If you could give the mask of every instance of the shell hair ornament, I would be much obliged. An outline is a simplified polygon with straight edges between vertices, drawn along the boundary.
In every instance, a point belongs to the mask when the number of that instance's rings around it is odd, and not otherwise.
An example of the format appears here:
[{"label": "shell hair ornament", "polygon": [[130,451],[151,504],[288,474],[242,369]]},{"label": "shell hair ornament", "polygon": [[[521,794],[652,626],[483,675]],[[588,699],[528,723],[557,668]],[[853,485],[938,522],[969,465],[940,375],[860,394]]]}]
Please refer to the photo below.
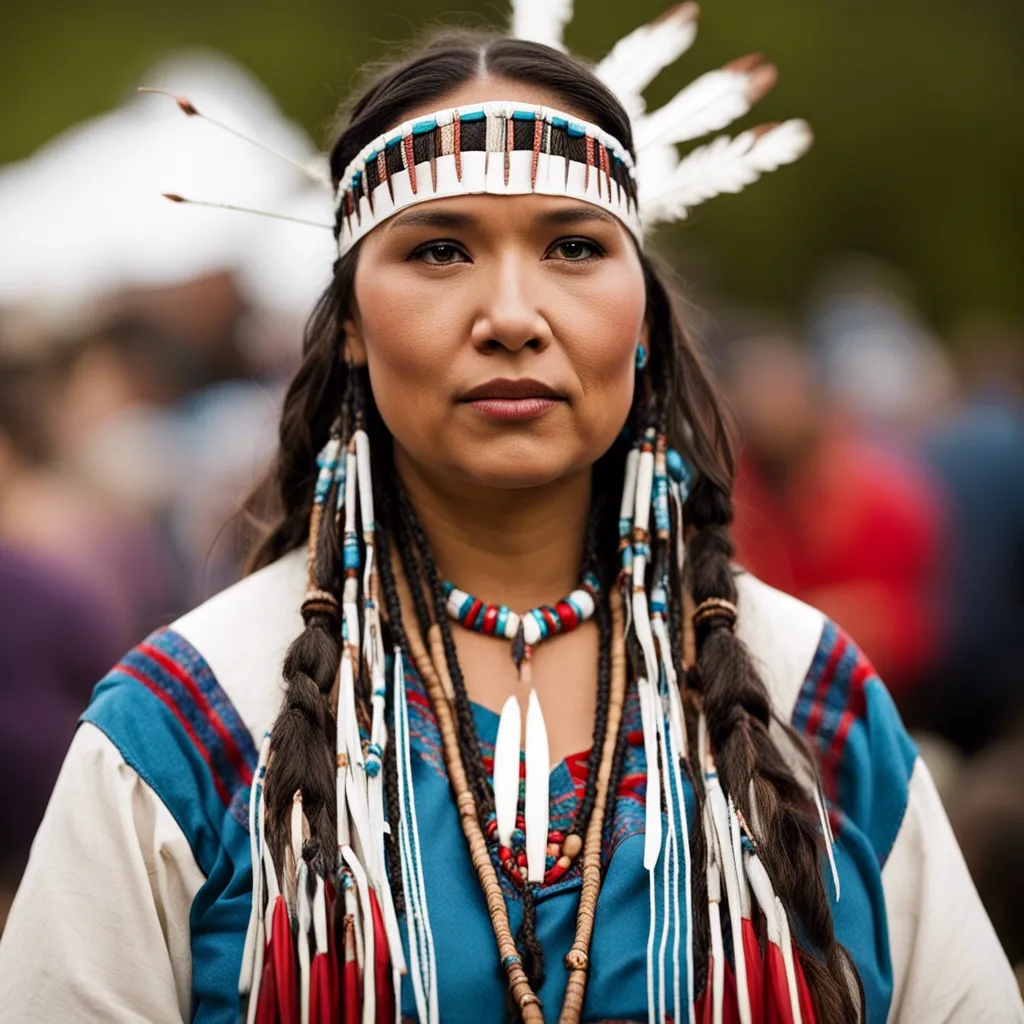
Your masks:
[{"label": "shell hair ornament", "polygon": [[[631,434],[619,511],[619,574],[614,587],[585,572],[577,589],[553,605],[522,611],[491,605],[439,579],[433,622],[427,608],[387,653],[381,601],[407,586],[422,556],[394,542],[405,573],[391,567],[389,531],[376,531],[369,436],[353,368],[349,367],[342,409],[319,456],[309,533],[308,583],[302,618],[327,623],[341,642],[340,669],[326,698],[335,714],[337,864],[312,855],[301,789],[292,798],[288,848],[276,859],[267,841],[265,779],[275,754],[268,734],[249,799],[253,897],[239,983],[242,1021],[339,1021],[375,1024],[401,1019],[404,978],[410,983],[419,1022],[439,1022],[438,973],[417,816],[404,664],[414,662],[437,720],[449,782],[490,916],[509,995],[525,1024],[543,1024],[545,1016],[512,932],[498,869],[528,894],[578,868],[582,881],[573,942],[562,962],[569,973],[559,1022],[578,1024],[583,1014],[591,941],[601,880],[604,809],[616,799],[610,781],[627,685],[627,645],[632,665],[646,762],[643,863],[648,879],[647,1005],[650,1020],[813,1023],[815,1017],[786,914],[758,852],[758,819],[750,796],[750,827],[719,780],[702,712],[692,753],[683,711],[687,670],[675,653],[670,593],[684,571],[683,513],[694,474],[660,428],[647,424]],[[748,112],[775,82],[775,67],[755,56],[700,75],[662,107],[648,112],[642,93],[658,74],[687,52],[696,37],[698,6],[683,2],[622,38],[593,69],[630,116],[634,151],[599,127],[565,112],[511,98],[436,111],[395,126],[363,146],[332,187],[339,257],[399,210],[437,198],[472,194],[565,196],[598,206],[617,217],[640,246],[658,224],[684,219],[695,206],[719,194],[735,192],[802,156],[812,143],[808,124],[797,119],[716,137],[682,155],[678,147],[721,131]],[[532,678],[532,648],[594,617],[607,622],[607,723],[593,745],[589,819],[565,835],[549,831],[548,738]],[[522,691],[502,709],[491,783],[472,776],[460,748],[456,703],[466,699],[457,666],[447,659],[439,618],[511,643]],[[510,36],[561,50],[573,0],[513,0]],[[337,598],[317,576],[318,538],[331,530],[341,542],[343,589]],[[701,603],[691,618],[696,631],[735,625],[736,606],[715,598]],[[703,838],[707,906],[693,907],[689,821]],[[703,995],[694,992],[693,936],[698,915],[709,944],[707,980]],[[707,796],[702,820],[688,804],[683,775],[699,779]],[[814,798],[838,893],[831,826],[819,792]],[[727,972],[736,979],[735,1018],[725,1012]],[[205,117],[189,100],[173,96],[186,116]],[[385,776],[398,788],[390,821]],[[397,866],[386,860],[385,833],[397,847]],[[635,367],[645,372],[650,353],[638,344]],[[266,151],[268,147],[218,121],[214,123]],[[520,757],[526,762],[521,814]],[[302,167],[323,184],[321,172]]]}]

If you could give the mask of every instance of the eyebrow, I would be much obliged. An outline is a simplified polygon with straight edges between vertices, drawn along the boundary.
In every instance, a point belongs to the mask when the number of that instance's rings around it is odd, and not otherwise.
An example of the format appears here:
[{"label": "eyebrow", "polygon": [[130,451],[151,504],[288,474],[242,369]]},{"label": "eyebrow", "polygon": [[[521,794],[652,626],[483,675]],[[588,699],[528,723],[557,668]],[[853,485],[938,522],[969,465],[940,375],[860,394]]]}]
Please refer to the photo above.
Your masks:
[{"label": "eyebrow", "polygon": [[[479,222],[477,218],[470,214],[452,211],[421,209],[406,212],[391,218],[385,226],[386,230],[402,227],[425,227],[461,229],[471,228]],[[617,224],[617,218],[597,207],[565,207],[538,215],[533,222],[539,226],[553,226],[590,221],[607,223],[613,225]]]}]

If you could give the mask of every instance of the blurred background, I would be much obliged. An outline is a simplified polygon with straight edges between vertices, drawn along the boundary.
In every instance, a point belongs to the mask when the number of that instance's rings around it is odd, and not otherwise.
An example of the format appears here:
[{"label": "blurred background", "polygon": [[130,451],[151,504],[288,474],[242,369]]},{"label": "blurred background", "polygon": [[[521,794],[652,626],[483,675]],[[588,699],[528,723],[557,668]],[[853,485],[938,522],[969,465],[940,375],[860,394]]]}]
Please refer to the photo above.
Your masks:
[{"label": "blurred background", "polygon": [[[849,0],[719,0],[705,4],[697,45],[647,93],[654,106],[701,72],[755,50],[778,62],[782,80],[747,123],[804,115],[817,131],[812,155],[740,196],[713,201],[653,242],[674,264],[744,433],[745,449],[736,492],[738,558],[762,578],[822,608],[855,635],[884,676],[933,769],[976,880],[1013,962],[1024,965],[1024,362],[1024,60],[1024,6],[1015,0],[854,2]],[[141,4],[127,0],[4,2],[0,51],[0,417],[0,752],[9,787],[0,814],[0,889],[12,891],[66,747],[93,685],[127,647],[236,578],[252,528],[236,513],[274,452],[280,397],[300,351],[302,323],[330,274],[332,238],[324,229],[166,203],[162,191],[268,209],[329,224],[331,202],[299,171],[135,88],[166,87],[303,162],[316,162],[333,114],[365,61],[386,56],[431,23],[501,24],[502,2],[291,0],[286,4],[220,0]],[[596,60],[625,32],[662,12],[662,0],[581,0],[567,39],[573,51]]]}]

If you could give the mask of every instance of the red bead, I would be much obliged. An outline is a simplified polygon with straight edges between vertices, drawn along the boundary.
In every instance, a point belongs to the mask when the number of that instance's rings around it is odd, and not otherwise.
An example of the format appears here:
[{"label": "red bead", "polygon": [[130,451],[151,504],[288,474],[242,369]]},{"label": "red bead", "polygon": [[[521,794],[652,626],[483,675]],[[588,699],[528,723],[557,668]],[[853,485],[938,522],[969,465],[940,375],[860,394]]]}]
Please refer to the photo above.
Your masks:
[{"label": "red bead", "polygon": [[513,857],[511,849],[505,846],[501,846],[499,849],[499,858],[502,863],[509,861]]},{"label": "red bead", "polygon": [[474,598],[472,603],[460,623],[466,628],[472,628],[483,605],[482,601]]},{"label": "red bead", "polygon": [[544,880],[544,885],[550,885],[561,879],[566,872],[567,868],[556,863],[550,870],[545,873]]},{"label": "red bead", "polygon": [[549,834],[549,842],[561,844],[564,840],[564,834],[560,831],[551,831]]},{"label": "red bead", "polygon": [[486,610],[483,623],[483,632],[488,635],[493,635],[499,612],[499,608],[494,605],[490,605]]},{"label": "red bead", "polygon": [[563,631],[569,631],[576,628],[579,624],[578,618],[572,605],[565,601],[559,601],[556,605],[556,611],[561,621]]},{"label": "red bead", "polygon": [[527,855],[524,853],[519,853],[516,859],[516,863],[521,867],[526,867],[528,863]]},{"label": "red bead", "polygon": [[486,833],[488,837],[493,837],[493,836],[497,829],[497,824],[496,819],[491,819],[487,824],[486,829]]}]

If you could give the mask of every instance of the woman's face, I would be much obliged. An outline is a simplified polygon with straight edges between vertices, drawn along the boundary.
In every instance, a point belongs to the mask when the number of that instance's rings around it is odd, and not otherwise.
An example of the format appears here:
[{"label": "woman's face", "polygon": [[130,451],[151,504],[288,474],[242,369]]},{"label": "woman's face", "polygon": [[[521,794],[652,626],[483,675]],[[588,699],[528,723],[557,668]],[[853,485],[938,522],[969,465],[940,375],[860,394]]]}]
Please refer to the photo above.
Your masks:
[{"label": "woman's face", "polygon": [[[435,200],[406,209],[370,232],[362,243],[355,278],[355,308],[345,326],[350,356],[368,366],[375,401],[401,452],[430,474],[492,487],[518,488],[542,485],[591,466],[612,444],[627,418],[632,399],[637,344],[646,344],[644,276],[635,246],[627,229],[613,216],[588,203],[563,197],[474,195]],[[564,108],[559,97],[518,84],[489,78],[470,83],[409,118],[445,107],[507,97]]]}]

